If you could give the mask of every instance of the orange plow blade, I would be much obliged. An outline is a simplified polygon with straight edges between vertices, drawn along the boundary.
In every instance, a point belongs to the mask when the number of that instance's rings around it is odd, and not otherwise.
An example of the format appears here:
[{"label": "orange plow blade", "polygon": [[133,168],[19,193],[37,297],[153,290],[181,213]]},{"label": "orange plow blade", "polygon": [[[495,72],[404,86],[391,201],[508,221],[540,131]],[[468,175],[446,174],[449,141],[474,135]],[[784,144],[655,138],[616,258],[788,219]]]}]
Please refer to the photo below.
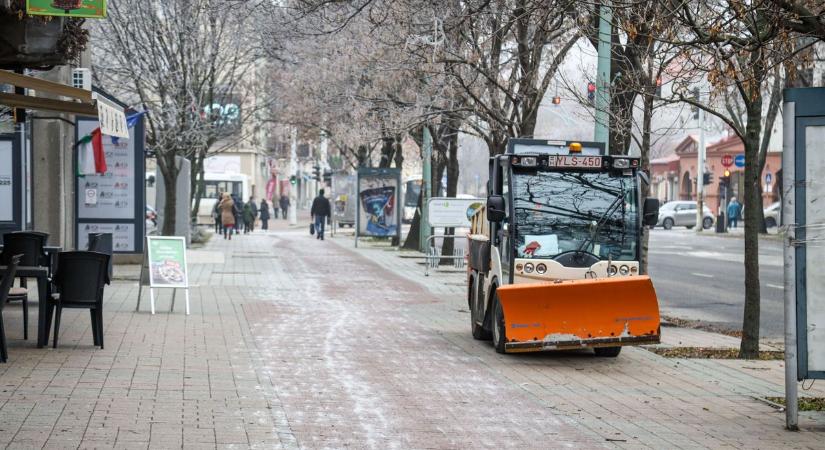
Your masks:
[{"label": "orange plow blade", "polygon": [[658,343],[660,339],[660,318],[657,298],[650,278],[646,276],[576,280],[500,286],[497,291],[504,318],[506,343],[504,348],[508,352],[517,352],[596,347],[604,347]]}]

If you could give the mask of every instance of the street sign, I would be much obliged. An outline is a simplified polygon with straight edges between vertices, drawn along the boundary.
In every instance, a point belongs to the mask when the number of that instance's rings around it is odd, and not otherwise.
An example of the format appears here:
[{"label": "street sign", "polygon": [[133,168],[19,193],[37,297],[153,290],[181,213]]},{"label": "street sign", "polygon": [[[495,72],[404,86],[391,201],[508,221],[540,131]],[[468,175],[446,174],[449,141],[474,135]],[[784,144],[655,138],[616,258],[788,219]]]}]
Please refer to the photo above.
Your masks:
[{"label": "street sign", "polygon": [[148,248],[149,278],[151,287],[172,287],[187,288],[186,243],[184,237],[170,236],[147,236]]},{"label": "street sign", "polygon": [[766,185],[770,185],[772,182],[772,174],[769,172],[765,174],[765,183]]},{"label": "street sign", "polygon": [[729,167],[734,164],[733,157],[734,156],[729,155],[725,155],[721,158],[721,162],[724,167]]},{"label": "street sign", "polygon": [[437,197],[429,199],[428,204],[428,215],[427,220],[431,227],[462,227],[469,228],[471,218],[474,212],[484,204],[482,200],[477,198],[461,198]]},{"label": "street sign", "polygon": [[741,168],[745,166],[745,155],[743,154],[737,154],[734,160],[735,166]]}]

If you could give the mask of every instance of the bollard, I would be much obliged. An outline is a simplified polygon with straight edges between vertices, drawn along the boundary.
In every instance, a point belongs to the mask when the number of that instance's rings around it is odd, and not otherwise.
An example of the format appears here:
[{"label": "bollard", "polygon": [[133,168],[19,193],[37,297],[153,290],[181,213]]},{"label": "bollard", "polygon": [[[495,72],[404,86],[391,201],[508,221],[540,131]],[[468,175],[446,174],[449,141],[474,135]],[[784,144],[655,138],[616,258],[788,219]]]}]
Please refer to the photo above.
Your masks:
[{"label": "bollard", "polygon": [[726,224],[725,215],[722,211],[717,215],[716,220],[716,225],[715,232],[718,233],[725,233],[726,231]]}]

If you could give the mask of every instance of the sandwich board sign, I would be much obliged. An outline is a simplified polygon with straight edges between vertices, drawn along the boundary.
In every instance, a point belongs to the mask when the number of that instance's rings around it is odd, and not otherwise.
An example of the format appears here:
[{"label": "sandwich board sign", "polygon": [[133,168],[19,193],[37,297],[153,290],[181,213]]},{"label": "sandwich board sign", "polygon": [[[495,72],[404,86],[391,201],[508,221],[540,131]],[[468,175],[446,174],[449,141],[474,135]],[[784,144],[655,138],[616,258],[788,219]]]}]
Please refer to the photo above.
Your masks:
[{"label": "sandwich board sign", "polygon": [[[186,315],[190,314],[188,274],[186,256],[186,241],[184,237],[176,236],[146,236],[146,251],[144,255],[144,262],[141,268],[141,285],[145,285],[147,281],[150,289],[150,299],[151,313],[155,314],[155,304],[154,289],[161,288],[184,289],[186,298]],[[175,291],[173,291],[172,303],[170,311],[174,310]],[[139,292],[136,311],[140,308],[140,294]]]}]

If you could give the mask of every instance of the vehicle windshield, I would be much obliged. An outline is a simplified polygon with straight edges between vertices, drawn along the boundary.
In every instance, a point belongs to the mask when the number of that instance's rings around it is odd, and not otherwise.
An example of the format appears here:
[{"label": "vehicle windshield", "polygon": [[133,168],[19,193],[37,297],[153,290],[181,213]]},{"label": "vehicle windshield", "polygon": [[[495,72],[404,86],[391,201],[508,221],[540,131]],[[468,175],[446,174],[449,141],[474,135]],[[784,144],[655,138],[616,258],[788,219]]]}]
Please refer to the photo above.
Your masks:
[{"label": "vehicle windshield", "polygon": [[521,172],[516,170],[513,177],[513,192],[515,217],[514,232],[516,258],[552,258],[564,252],[580,250],[594,254],[603,260],[636,260],[638,214],[636,208],[636,188],[635,177],[598,172]]}]

